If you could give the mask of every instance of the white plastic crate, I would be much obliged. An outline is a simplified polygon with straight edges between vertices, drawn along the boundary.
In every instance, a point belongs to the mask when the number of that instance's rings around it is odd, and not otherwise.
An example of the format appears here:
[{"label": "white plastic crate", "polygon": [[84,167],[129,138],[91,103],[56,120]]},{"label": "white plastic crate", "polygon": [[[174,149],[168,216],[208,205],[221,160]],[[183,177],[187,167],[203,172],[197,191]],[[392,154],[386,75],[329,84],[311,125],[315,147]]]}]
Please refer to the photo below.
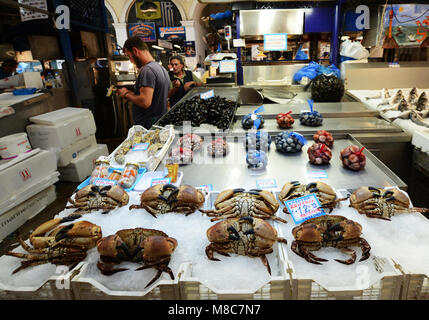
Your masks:
[{"label": "white plastic crate", "polygon": [[55,186],[51,184],[50,186],[14,208],[0,215],[0,242],[8,235],[16,230],[28,220],[34,217],[50,204],[56,199]]},{"label": "white plastic crate", "polygon": [[80,262],[74,269],[67,271],[60,266],[58,269],[58,274],[54,274],[45,281],[39,286],[18,286],[0,283],[0,299],[15,300],[75,300],[71,286],[71,282],[74,277],[82,266],[84,262]]},{"label": "white plastic crate", "polygon": [[[173,142],[175,135],[173,126],[169,125],[169,126],[164,127],[169,130],[169,134],[168,138],[161,149],[157,153],[155,156],[148,156],[147,152],[141,152],[141,158],[137,161],[141,167],[145,167],[149,171],[153,171],[157,168],[159,164],[166,154],[169,148]],[[109,156],[110,165],[116,167],[123,167],[127,161],[127,156],[124,164],[118,164],[115,160],[115,153],[122,147],[122,142]],[[128,134],[126,140],[132,137],[136,131],[142,131],[144,134],[150,131],[139,125],[135,125],[129,129]],[[158,127],[156,128],[162,129],[162,127]]]},{"label": "white plastic crate", "polygon": [[[349,207],[349,199],[340,203],[329,215],[340,215],[357,222],[362,225],[362,237],[366,239],[371,247],[370,257],[366,260],[359,262],[361,250],[356,247],[351,247],[356,251],[357,257],[356,262],[350,265],[344,265],[332,260],[347,258],[336,248],[322,248],[312,253],[319,257],[327,259],[322,265],[312,264],[291,251],[290,247],[293,241],[291,230],[296,226],[290,214],[283,213],[283,207],[282,203],[276,215],[286,220],[287,224],[278,224],[288,240],[287,252],[285,254],[288,258],[288,265],[291,271],[293,300],[340,300],[344,299],[351,300],[399,300],[403,280],[403,276],[395,266],[391,256],[384,251],[384,243],[377,234],[380,227],[393,227],[392,222],[367,217],[358,213],[354,208]],[[347,195],[347,190],[336,190],[338,198],[343,198]],[[277,198],[280,191],[276,191]]]},{"label": "white plastic crate", "polygon": [[111,290],[91,277],[87,277],[86,274],[91,265],[87,263],[82,268],[80,272],[75,276],[71,282],[74,298],[77,300],[102,300],[106,299],[111,300],[180,300],[178,281],[179,276],[174,280],[161,280],[152,285],[145,290],[141,291],[123,291]]},{"label": "white plastic crate", "polygon": [[90,110],[82,108],[65,108],[48,113],[43,114],[35,117],[31,117],[30,120],[35,123],[27,126],[26,129],[31,143],[33,147],[38,147],[43,149],[56,148],[61,149],[91,135],[95,134],[96,130],[96,127],[93,115]]},{"label": "white plastic crate", "polygon": [[95,135],[91,135],[78,141],[62,149],[54,149],[57,155],[57,163],[59,167],[64,167],[70,164],[72,160],[76,158],[81,154],[87,149],[97,144],[96,140]]},{"label": "white plastic crate", "polygon": [[30,152],[25,159],[10,166],[0,172],[0,214],[7,211],[28,199],[48,186],[58,181],[58,175],[55,154],[52,152],[38,149]]},{"label": "white plastic crate", "polygon": [[95,161],[101,156],[108,156],[108,150],[107,145],[103,144],[98,144],[86,149],[70,162],[70,164],[64,167],[58,167],[58,171],[60,172],[60,180],[65,181],[77,182],[81,182],[87,178],[92,172],[95,165]]}]

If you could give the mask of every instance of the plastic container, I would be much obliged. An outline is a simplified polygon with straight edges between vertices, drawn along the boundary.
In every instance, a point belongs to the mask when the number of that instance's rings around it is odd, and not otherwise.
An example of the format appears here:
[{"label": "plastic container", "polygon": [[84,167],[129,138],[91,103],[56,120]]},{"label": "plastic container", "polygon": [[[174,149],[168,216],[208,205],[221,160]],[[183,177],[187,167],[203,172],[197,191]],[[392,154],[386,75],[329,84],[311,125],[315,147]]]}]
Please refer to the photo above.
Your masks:
[{"label": "plastic container", "polygon": [[122,186],[125,189],[130,188],[135,183],[137,175],[138,175],[139,165],[136,163],[127,163],[123,172],[118,182],[118,184]]},{"label": "plastic container", "polygon": [[95,163],[96,167],[94,169],[91,174],[90,180],[90,184],[92,184],[96,178],[106,178],[108,177],[109,161],[105,160],[102,160],[98,159]]},{"label": "plastic container", "polygon": [[20,154],[32,150],[31,146],[26,133],[25,132],[21,133],[17,133],[0,138],[0,157],[6,160],[11,159],[16,157]]}]

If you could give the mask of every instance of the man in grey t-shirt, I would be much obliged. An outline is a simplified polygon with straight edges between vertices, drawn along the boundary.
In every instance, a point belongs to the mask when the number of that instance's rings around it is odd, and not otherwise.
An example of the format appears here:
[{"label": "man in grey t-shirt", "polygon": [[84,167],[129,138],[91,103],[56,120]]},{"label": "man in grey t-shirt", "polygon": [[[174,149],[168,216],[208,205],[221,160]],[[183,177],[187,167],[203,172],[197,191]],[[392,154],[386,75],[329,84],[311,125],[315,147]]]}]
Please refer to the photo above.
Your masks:
[{"label": "man in grey t-shirt", "polygon": [[135,84],[134,92],[124,88],[118,89],[118,93],[121,97],[133,102],[133,111],[134,125],[141,125],[148,129],[164,115],[168,111],[167,104],[168,93],[170,86],[170,81],[168,73],[160,64],[155,61],[150,52],[147,45],[138,37],[130,37],[124,44],[123,49],[125,54],[139,69],[139,74]]}]

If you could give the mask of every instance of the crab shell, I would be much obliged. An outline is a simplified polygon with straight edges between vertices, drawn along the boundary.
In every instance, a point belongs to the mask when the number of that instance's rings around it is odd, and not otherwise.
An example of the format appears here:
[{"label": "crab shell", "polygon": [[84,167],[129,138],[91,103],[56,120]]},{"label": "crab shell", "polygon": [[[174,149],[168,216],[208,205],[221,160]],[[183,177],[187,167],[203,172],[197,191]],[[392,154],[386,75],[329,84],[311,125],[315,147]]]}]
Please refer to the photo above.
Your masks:
[{"label": "crab shell", "polygon": [[[234,189],[229,189],[221,192],[217,197],[214,203],[215,208],[217,209],[221,209],[229,205],[228,204],[224,202],[234,196]],[[259,190],[259,194],[263,199],[264,201],[268,202],[273,212],[277,211],[279,207],[279,204],[276,199],[274,195],[270,192],[265,190],[261,190],[260,192]]]},{"label": "crab shell", "polygon": [[[180,203],[184,203],[195,204],[200,207],[204,204],[205,198],[204,194],[200,191],[189,185],[180,185],[176,200]],[[155,185],[145,190],[141,195],[140,199],[141,203],[149,204],[150,202],[159,200],[159,196],[162,195],[162,190],[165,185],[160,183],[159,185]]]},{"label": "crab shell", "polygon": [[[332,196],[332,200],[336,198],[336,194],[333,188],[329,185],[321,181],[317,181],[316,184],[315,188],[319,189],[319,192]],[[294,184],[293,184],[289,182],[284,185],[281,191],[278,196],[280,201],[283,201],[289,194],[294,187]]]},{"label": "crab shell", "polygon": [[[353,192],[350,197],[350,203],[352,207],[358,208],[360,204],[374,197],[375,188],[366,186],[362,186]],[[397,189],[390,189],[389,191],[394,193],[390,194],[395,198],[394,203],[400,206],[405,208],[409,208],[410,204],[409,198],[401,191]],[[383,195],[383,189],[378,189],[380,194]]]},{"label": "crab shell", "polygon": [[[119,252],[118,249],[124,244],[135,250],[137,246],[142,249],[142,254],[143,260],[147,262],[156,261],[164,257],[170,256],[174,251],[177,246],[177,240],[168,236],[161,231],[141,228],[136,228],[134,229],[126,229],[118,231],[116,234],[105,237],[101,239],[97,242],[97,249],[100,255],[110,257],[116,259]],[[134,243],[137,239],[141,241],[138,243]]]},{"label": "crab shell", "polygon": [[293,228],[292,230],[292,234],[295,239],[299,241],[306,242],[320,242],[324,240],[323,235],[327,231],[327,227],[328,223],[331,225],[339,224],[343,229],[342,236],[343,240],[347,240],[359,238],[362,232],[362,227],[359,223],[341,216],[332,215],[328,216],[327,215],[307,220],[300,225]]},{"label": "crab shell", "polygon": [[[253,227],[255,238],[253,242],[256,247],[263,249],[271,248],[277,240],[277,232],[269,223],[262,219],[257,218],[253,218]],[[229,240],[230,233],[227,229],[234,225],[238,225],[241,218],[231,218],[219,222],[214,225],[207,230],[206,233],[208,240],[212,243],[227,243],[235,240]]]},{"label": "crab shell", "polygon": [[[128,204],[129,199],[129,195],[128,194],[122,187],[118,185],[113,185],[105,194],[105,196],[109,197],[118,202],[119,202],[119,206],[122,206]],[[91,191],[92,193],[92,187],[95,185],[88,185],[77,192],[74,199],[78,201],[88,196]]]},{"label": "crab shell", "polygon": [[[99,226],[87,221],[80,221],[73,224],[72,228],[66,231],[67,238],[73,238],[73,244],[88,249],[94,247],[96,243],[102,236],[102,232]],[[29,237],[30,241],[34,248],[47,248],[51,244],[56,242],[55,237],[64,227],[64,225],[60,225],[62,219],[58,218],[47,221],[36,228]]]}]

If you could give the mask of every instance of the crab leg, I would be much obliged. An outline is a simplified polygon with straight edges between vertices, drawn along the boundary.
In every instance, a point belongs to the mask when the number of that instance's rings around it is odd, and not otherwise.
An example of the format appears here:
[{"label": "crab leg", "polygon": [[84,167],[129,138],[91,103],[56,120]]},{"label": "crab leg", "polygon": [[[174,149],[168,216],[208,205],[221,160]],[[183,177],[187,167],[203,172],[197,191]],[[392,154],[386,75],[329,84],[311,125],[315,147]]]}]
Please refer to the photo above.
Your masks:
[{"label": "crab leg", "polygon": [[362,251],[362,256],[360,260],[358,261],[363,261],[369,258],[370,254],[371,247],[367,241],[363,238],[360,238],[360,243]]},{"label": "crab leg", "polygon": [[350,255],[352,257],[347,260],[343,260],[335,259],[334,260],[343,264],[349,265],[354,263],[356,259],[356,252],[353,250],[349,248],[342,248],[341,250],[342,252]]}]

